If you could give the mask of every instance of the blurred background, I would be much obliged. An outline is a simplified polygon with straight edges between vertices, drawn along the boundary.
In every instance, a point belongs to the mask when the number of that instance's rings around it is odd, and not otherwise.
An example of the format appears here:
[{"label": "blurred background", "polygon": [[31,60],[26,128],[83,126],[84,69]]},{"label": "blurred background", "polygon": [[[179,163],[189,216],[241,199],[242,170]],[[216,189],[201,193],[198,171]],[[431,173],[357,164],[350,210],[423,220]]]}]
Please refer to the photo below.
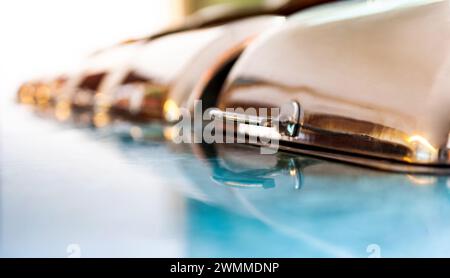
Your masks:
[{"label": "blurred background", "polygon": [[[1,36],[0,55],[0,85],[2,96],[13,94],[20,82],[32,78],[36,78],[71,69],[77,68],[84,57],[94,51],[127,39],[145,36],[170,25],[179,23],[185,16],[212,5],[230,5],[234,7],[247,7],[262,4],[263,0],[167,0],[163,1],[145,0],[91,0],[69,1],[47,0],[36,1],[30,0],[8,0],[0,2],[0,32]],[[281,2],[278,0],[269,0],[264,3]]]}]

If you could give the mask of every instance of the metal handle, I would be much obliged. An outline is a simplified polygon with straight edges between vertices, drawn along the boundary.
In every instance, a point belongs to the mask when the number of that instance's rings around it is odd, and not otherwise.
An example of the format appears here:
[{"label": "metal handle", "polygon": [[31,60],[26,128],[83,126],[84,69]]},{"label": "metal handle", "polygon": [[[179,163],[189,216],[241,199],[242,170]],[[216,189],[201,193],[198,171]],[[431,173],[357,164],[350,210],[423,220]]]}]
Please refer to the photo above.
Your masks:
[{"label": "metal handle", "polygon": [[214,109],[209,112],[212,119],[221,119],[226,120],[237,123],[257,126],[266,127],[276,127],[278,132],[282,135],[293,137],[296,136],[299,131],[302,124],[303,114],[300,106],[298,102],[293,101],[283,105],[280,109],[280,111],[276,117],[265,117],[249,115],[239,113],[223,111],[219,109]]}]

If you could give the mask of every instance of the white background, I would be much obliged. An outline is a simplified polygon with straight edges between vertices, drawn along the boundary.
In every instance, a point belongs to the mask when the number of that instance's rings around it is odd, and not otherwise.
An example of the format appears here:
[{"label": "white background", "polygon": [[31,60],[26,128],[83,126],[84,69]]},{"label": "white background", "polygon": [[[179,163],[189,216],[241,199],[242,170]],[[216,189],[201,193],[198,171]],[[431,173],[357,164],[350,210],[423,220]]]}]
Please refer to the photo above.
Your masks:
[{"label": "white background", "polygon": [[[134,37],[148,34],[166,26],[174,17],[175,0],[66,0],[62,1],[54,0],[1,0],[0,8],[0,94],[8,98],[13,96],[15,90],[21,81],[31,78],[36,78],[76,68],[85,56],[96,49],[108,46],[117,42]],[[6,100],[2,96],[1,100]]]}]

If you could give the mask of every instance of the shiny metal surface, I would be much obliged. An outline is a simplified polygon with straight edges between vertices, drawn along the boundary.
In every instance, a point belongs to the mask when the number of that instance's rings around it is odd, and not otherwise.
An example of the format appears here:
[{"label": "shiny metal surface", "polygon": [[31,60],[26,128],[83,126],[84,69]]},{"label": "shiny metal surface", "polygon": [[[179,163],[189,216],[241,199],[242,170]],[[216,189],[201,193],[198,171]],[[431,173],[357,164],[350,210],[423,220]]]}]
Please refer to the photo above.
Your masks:
[{"label": "shiny metal surface", "polygon": [[[128,106],[127,112],[131,114],[142,113],[145,120],[145,114],[152,114],[153,118],[175,121],[179,119],[179,108],[187,106],[186,102],[199,79],[222,55],[244,42],[252,39],[262,32],[280,25],[284,22],[284,17],[276,16],[260,16],[241,20],[215,27],[173,34],[152,40],[143,46],[128,65],[128,73],[140,77],[137,81],[120,83],[104,94],[105,101],[118,110],[123,109],[123,105]],[[159,100],[160,106],[155,109],[146,103]],[[131,97],[137,98],[136,102],[132,104]],[[136,85],[142,88],[137,90]],[[154,110],[162,112],[157,114]],[[130,88],[132,82],[134,87]],[[125,80],[124,75],[121,80]]]},{"label": "shiny metal surface", "polygon": [[326,5],[304,11],[292,16],[283,27],[267,33],[259,38],[246,49],[231,71],[217,105],[222,109],[235,107],[278,107],[291,101],[298,101],[304,112],[304,119],[298,134],[283,137],[284,141],[295,142],[290,147],[302,150],[301,145],[318,147],[327,150],[376,158],[381,166],[384,162],[393,161],[419,166],[434,166],[441,167],[439,171],[449,172],[450,162],[449,151],[450,115],[449,72],[450,34],[450,1],[351,1],[342,3]]},{"label": "shiny metal surface", "polygon": [[213,5],[199,10],[193,14],[189,16],[179,24],[168,28],[150,35],[144,38],[135,39],[130,41],[145,40],[149,41],[151,40],[168,35],[196,29],[206,28],[218,26],[239,20],[259,16],[269,15],[288,16],[298,11],[329,2],[335,1],[333,0],[282,0],[278,1],[267,1],[263,2],[259,5],[251,7],[246,7],[224,4]]},{"label": "shiny metal surface", "polygon": [[[54,112],[57,119],[62,121],[70,119],[78,123],[102,127],[109,124],[116,119],[140,122],[155,120],[162,120],[173,121],[179,118],[179,108],[185,107],[194,87],[202,75],[223,55],[244,42],[251,40],[260,33],[283,23],[285,17],[277,16],[257,16],[252,18],[239,20],[220,26],[170,34],[147,41],[141,40],[135,41],[99,52],[94,54],[85,61],[85,66],[76,74],[69,78],[62,90],[48,106],[56,108]],[[19,95],[24,94],[19,91]]]},{"label": "shiny metal surface", "polygon": [[[118,44],[93,52],[79,71],[68,75],[63,86],[56,91],[52,85],[58,78],[48,78],[27,82],[18,91],[18,102],[37,105],[37,97],[40,101],[38,105],[50,108],[55,107],[55,115],[58,120],[74,119],[76,122],[101,127],[110,123],[112,115],[134,121],[145,121],[164,118],[171,121],[177,118],[176,111],[178,106],[190,106],[190,104],[180,103],[190,96],[192,90],[187,88],[180,94],[180,88],[193,85],[173,85],[175,78],[178,83],[197,83],[196,79],[203,75],[203,71],[198,69],[205,64],[200,62],[205,60],[216,51],[230,47],[229,51],[243,41],[247,42],[270,25],[271,17],[274,25],[277,20],[274,15],[288,15],[302,9],[329,1],[325,0],[290,0],[266,4],[248,9],[238,9],[225,5],[203,10],[188,17],[179,24],[142,38],[129,39]],[[169,65],[174,72],[165,72],[165,84],[159,84],[160,80],[153,81],[154,76],[140,73],[144,67],[158,68],[162,65]],[[201,57],[194,57],[195,46],[207,43],[201,39],[197,42],[193,42],[200,36],[206,37],[210,35],[197,35],[207,33],[217,36],[215,41],[210,41],[209,50],[204,44],[204,49],[208,49]],[[146,57],[141,57],[146,48],[155,57],[161,56],[180,57],[178,61],[147,61],[149,65],[142,65]],[[184,64],[183,58],[189,57],[193,60],[199,60],[192,69],[186,69],[184,74],[175,75]],[[171,87],[175,87],[167,105],[173,113],[162,113],[163,105]],[[184,46],[182,51],[175,46]],[[217,55],[217,60],[226,55]],[[176,50],[176,53],[171,53],[169,49]],[[185,37],[190,37],[187,44]],[[139,52],[140,47],[145,49]]]},{"label": "shiny metal surface", "polygon": [[[101,129],[77,128],[38,118],[26,109],[7,100],[2,102],[2,117],[15,121],[2,120],[0,240],[0,257],[63,257],[74,256],[73,247],[78,247],[81,257],[348,257],[448,257],[450,249],[448,234],[450,226],[446,216],[450,213],[449,177],[429,175],[411,175],[382,172],[313,158],[307,156],[282,153],[261,158],[257,147],[242,145],[173,145],[162,139],[164,128],[156,126],[130,126],[126,129]],[[139,133],[153,140],[143,140]]]},{"label": "shiny metal surface", "polygon": [[[107,124],[111,121],[109,113],[112,109],[113,115],[136,121],[147,121],[151,119],[160,119],[162,114],[161,109],[166,94],[161,91],[168,91],[168,85],[163,86],[152,84],[147,76],[131,82],[126,78],[130,75],[135,75],[134,69],[127,64],[133,55],[137,53],[136,49],[153,41],[180,33],[220,26],[242,20],[242,29],[247,29],[249,24],[244,20],[257,21],[257,16],[266,17],[277,15],[282,16],[289,15],[297,11],[330,1],[328,0],[290,0],[273,3],[268,3],[248,9],[239,9],[225,5],[203,10],[188,17],[179,24],[164,29],[141,38],[128,39],[118,44],[94,52],[87,60],[85,66],[76,73],[71,74],[61,90],[47,90],[54,81],[51,77],[28,82],[18,91],[20,102],[31,104],[35,96],[30,97],[37,88],[44,86],[49,93],[49,97],[45,101],[46,106],[56,106],[55,116],[60,120],[66,120],[74,116],[76,122],[83,122],[101,127]],[[83,86],[85,80],[88,80],[100,76],[94,88]],[[119,91],[119,96],[112,102],[110,95],[112,91]],[[140,96],[149,92],[152,96],[147,101]],[[143,99],[145,104],[141,107],[136,103]],[[76,111],[77,115],[72,115],[72,108],[82,111]],[[233,33],[236,28],[230,27],[231,30],[222,30]],[[138,95],[130,98],[129,94]],[[137,105],[130,104],[132,102]]]}]

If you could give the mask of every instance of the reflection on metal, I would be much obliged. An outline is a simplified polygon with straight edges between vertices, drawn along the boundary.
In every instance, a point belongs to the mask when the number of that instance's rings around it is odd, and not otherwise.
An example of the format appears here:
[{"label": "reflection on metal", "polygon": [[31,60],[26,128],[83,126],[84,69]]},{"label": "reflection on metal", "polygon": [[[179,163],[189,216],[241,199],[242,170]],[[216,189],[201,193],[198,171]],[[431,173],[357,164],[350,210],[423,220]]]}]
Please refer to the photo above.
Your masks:
[{"label": "reflection on metal", "polygon": [[171,122],[175,122],[176,121],[180,118],[181,114],[180,110],[176,102],[171,99],[167,99],[164,104],[163,108],[163,112],[167,121]]},{"label": "reflection on metal", "polygon": [[[164,86],[155,84],[149,81],[134,81],[121,84],[115,89],[108,104],[104,105],[109,111],[112,117],[119,118],[135,122],[147,122],[156,119],[160,119],[163,112],[163,104],[168,88]],[[100,109],[98,105],[96,109]]]},{"label": "reflection on metal", "polygon": [[30,82],[27,82],[20,87],[18,91],[18,102],[25,104],[34,104],[34,99],[35,85]]},{"label": "reflection on metal", "polygon": [[70,103],[61,101],[56,104],[55,111],[55,116],[58,121],[65,121],[69,119],[71,115],[71,107]]},{"label": "reflection on metal", "polygon": [[423,137],[419,135],[413,135],[407,140],[411,145],[415,152],[417,161],[421,162],[434,161],[438,160],[438,150],[434,147],[432,146],[428,140]]},{"label": "reflection on metal", "polygon": [[35,99],[37,106],[44,106],[49,104],[51,91],[50,90],[49,86],[44,84],[42,84],[38,86],[37,85]]},{"label": "reflection on metal", "polygon": [[[109,68],[106,77],[97,93],[97,99],[94,103],[94,110],[109,111],[112,117],[134,121],[165,120],[171,122],[177,121],[181,115],[180,108],[186,108],[194,87],[203,74],[225,53],[243,42],[252,39],[260,33],[283,23],[285,18],[278,16],[259,16],[232,22],[218,26],[169,34],[146,41],[138,43],[139,47],[133,57],[127,61],[125,66]],[[102,52],[102,56],[109,56],[108,52]],[[118,49],[111,49],[113,55]]]},{"label": "reflection on metal", "polygon": [[17,99],[19,103],[27,104],[31,104],[40,107],[47,107],[54,104],[55,100],[61,92],[62,88],[63,88],[67,81],[67,76],[59,76],[52,79],[43,79],[36,81],[30,81],[23,84],[19,89],[17,93]]},{"label": "reflection on metal", "polygon": [[[289,19],[284,27],[257,40],[244,52],[231,71],[217,105],[223,112],[227,108],[247,107],[264,108],[280,107],[285,103],[301,103],[302,121],[292,121],[300,127],[297,131],[289,124],[280,131],[282,148],[298,152],[302,152],[383,169],[446,174],[450,173],[450,159],[447,144],[450,127],[450,100],[449,96],[450,50],[450,1],[424,1],[405,2],[379,1],[375,10],[367,2],[354,2],[326,5],[301,12]],[[240,117],[216,110],[215,114],[238,121]],[[270,119],[257,119],[261,122],[270,122]],[[423,38],[418,40],[417,34],[422,34]]]},{"label": "reflection on metal", "polygon": [[101,113],[96,113],[93,118],[93,123],[95,127],[100,128],[106,126],[110,121],[108,113],[104,113],[105,112]]},{"label": "reflection on metal", "polygon": [[[251,18],[240,20],[223,25],[210,28],[193,31],[164,38],[164,40],[159,42],[155,41],[152,47],[159,52],[153,52],[146,51],[149,63],[136,66],[141,69],[141,72],[145,72],[154,79],[163,80],[168,84],[167,100],[170,100],[171,108],[173,103],[179,108],[185,108],[193,111],[193,102],[202,96],[195,95],[195,88],[201,79],[203,75],[208,73],[211,68],[219,61],[230,53],[234,53],[235,49],[244,43],[252,40],[264,31],[270,30],[281,26],[285,21],[285,17],[275,16],[258,16]],[[171,122],[179,120],[180,113],[175,110],[167,110],[174,113],[164,114],[164,120]],[[165,63],[164,67],[156,66],[162,63]],[[163,50],[159,45],[165,46]],[[161,44],[166,41],[166,45]]]},{"label": "reflection on metal", "polygon": [[279,115],[275,116],[266,117],[233,112],[222,111],[218,109],[214,109],[209,112],[211,119],[218,119],[233,123],[237,123],[240,131],[247,134],[256,136],[267,133],[268,127],[272,131],[274,127],[278,127],[278,129],[273,131],[278,132],[278,136],[272,135],[274,137],[292,137],[297,136],[303,121],[303,116],[301,106],[295,101],[293,101],[281,106]]}]

